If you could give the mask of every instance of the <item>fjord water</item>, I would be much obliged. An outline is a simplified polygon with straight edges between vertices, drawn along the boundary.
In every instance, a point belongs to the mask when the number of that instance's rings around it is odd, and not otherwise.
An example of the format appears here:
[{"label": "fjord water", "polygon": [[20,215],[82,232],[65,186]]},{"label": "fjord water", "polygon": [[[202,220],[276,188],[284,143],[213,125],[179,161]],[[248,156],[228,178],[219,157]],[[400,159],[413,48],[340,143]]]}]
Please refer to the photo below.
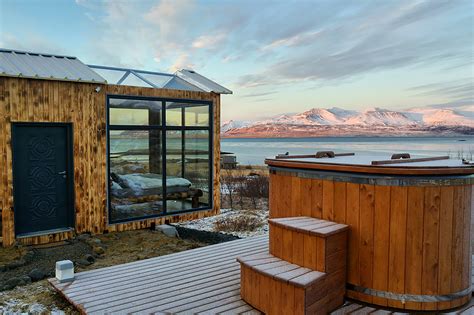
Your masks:
[{"label": "fjord water", "polygon": [[264,165],[264,159],[267,157],[273,157],[277,154],[282,154],[288,152],[291,154],[312,154],[318,151],[353,152],[357,154],[370,154],[376,156],[387,156],[393,153],[402,153],[407,152],[414,156],[428,156],[449,155],[456,159],[460,155],[471,160],[474,153],[474,136],[467,136],[447,137],[332,137],[310,138],[230,138],[222,139],[221,146],[221,151],[230,152],[234,153],[237,157],[237,161],[242,165]]}]

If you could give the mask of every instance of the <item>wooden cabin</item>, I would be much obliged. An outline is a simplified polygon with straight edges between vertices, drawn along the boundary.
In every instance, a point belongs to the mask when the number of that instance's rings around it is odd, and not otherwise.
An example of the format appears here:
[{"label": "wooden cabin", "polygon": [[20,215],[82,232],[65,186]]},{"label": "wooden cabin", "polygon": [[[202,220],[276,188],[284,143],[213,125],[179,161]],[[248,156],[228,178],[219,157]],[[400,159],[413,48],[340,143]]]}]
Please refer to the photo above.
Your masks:
[{"label": "wooden cabin", "polygon": [[233,93],[227,89],[193,71],[181,70],[173,74],[109,67],[86,65],[75,57],[42,54],[0,49],[0,180],[1,238],[5,247],[17,243],[38,244],[64,240],[82,233],[97,234],[153,227],[153,225],[183,221],[218,214],[220,207],[219,173],[220,169],[220,95]]}]

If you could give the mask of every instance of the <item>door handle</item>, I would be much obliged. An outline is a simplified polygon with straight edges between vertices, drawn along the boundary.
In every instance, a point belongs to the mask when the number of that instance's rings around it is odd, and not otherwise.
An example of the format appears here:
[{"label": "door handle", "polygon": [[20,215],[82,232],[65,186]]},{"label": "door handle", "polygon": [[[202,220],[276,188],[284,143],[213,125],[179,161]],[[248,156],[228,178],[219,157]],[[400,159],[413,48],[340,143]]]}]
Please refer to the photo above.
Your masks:
[{"label": "door handle", "polygon": [[60,171],[62,172],[58,172],[58,175],[66,175],[66,171]]}]

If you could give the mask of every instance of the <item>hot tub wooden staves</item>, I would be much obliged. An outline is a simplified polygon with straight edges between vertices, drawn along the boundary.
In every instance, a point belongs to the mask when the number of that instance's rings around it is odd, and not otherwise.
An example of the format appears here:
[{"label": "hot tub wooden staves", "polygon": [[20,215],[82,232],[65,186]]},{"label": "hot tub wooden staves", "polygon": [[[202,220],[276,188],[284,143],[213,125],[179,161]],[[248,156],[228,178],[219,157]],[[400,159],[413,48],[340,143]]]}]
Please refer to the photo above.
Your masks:
[{"label": "hot tub wooden staves", "polygon": [[[359,300],[379,305],[414,310],[441,310],[453,308],[465,304],[471,297],[471,253],[470,238],[471,216],[474,200],[473,196],[474,170],[473,166],[451,166],[451,160],[445,168],[442,162],[439,167],[404,167],[401,175],[396,175],[399,164],[392,167],[373,167],[366,165],[349,165],[345,163],[338,164],[336,158],[329,163],[308,159],[298,161],[274,159],[265,161],[270,167],[270,218],[301,216],[309,216],[346,224],[350,226],[348,245],[347,296]],[[384,175],[384,169],[389,171]]]}]

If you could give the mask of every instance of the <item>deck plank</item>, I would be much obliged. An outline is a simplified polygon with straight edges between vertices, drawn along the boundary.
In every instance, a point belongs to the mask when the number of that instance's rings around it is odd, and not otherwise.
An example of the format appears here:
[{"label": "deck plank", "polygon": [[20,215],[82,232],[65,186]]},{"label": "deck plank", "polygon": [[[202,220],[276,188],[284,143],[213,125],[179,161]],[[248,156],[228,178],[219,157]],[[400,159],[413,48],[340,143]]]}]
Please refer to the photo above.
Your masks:
[{"label": "deck plank", "polygon": [[[59,283],[54,279],[49,279],[50,283],[70,302],[80,311],[88,314],[121,313],[149,313],[162,314],[177,313],[188,314],[192,313],[207,314],[261,314],[240,298],[240,268],[235,257],[256,254],[264,254],[268,252],[268,236],[258,237],[218,244],[140,261],[78,273],[72,283]],[[358,314],[365,311],[370,311],[374,314],[383,313],[390,314],[391,311],[378,310],[375,306],[362,305],[351,300],[332,314]],[[472,302],[456,312],[472,312]]]}]

